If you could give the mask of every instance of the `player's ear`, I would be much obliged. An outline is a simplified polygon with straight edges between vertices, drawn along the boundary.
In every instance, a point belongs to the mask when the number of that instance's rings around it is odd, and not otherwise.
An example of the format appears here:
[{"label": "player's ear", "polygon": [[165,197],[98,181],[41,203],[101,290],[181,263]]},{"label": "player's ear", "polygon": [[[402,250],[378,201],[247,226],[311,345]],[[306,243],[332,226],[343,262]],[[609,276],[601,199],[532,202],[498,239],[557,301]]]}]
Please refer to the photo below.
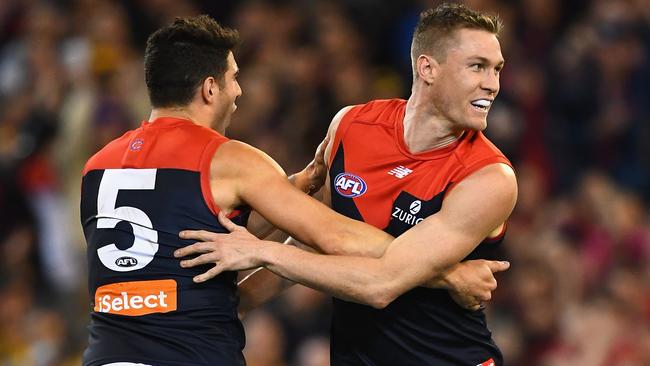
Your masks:
[{"label": "player's ear", "polygon": [[421,54],[416,61],[416,69],[419,77],[428,85],[432,84],[435,79],[439,65],[437,61],[434,57],[427,55]]},{"label": "player's ear", "polygon": [[213,103],[216,100],[218,92],[218,84],[215,78],[210,76],[205,79],[204,80],[201,86],[201,95],[204,101],[209,104]]}]

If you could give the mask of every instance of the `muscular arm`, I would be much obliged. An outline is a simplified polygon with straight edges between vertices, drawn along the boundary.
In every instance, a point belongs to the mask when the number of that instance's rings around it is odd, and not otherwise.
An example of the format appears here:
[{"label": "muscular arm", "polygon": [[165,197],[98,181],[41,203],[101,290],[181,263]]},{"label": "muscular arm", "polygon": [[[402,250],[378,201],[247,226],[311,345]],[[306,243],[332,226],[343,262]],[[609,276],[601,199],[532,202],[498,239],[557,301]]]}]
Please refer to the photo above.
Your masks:
[{"label": "muscular arm", "polygon": [[271,242],[252,242],[243,237],[229,235],[228,245],[218,246],[207,258],[184,261],[187,266],[209,259],[217,264],[214,270],[218,272],[228,269],[239,269],[262,265],[279,275],[341,298],[382,308],[406,291],[440,275],[452,265],[458,262],[468,254],[487,236],[504,222],[514,207],[517,192],[514,174],[510,168],[501,164],[493,164],[474,173],[458,184],[444,200],[441,210],[414,227],[393,241],[382,258],[373,258],[319,255]]},{"label": "muscular arm", "polygon": [[348,218],[332,211],[318,201],[304,194],[289,183],[281,168],[270,158],[260,151],[240,142],[230,141],[223,144],[215,154],[213,159],[212,192],[216,203],[225,213],[242,204],[247,204],[262,215],[272,224],[283,231],[290,233],[300,241],[320,247],[330,246],[334,243],[367,243],[367,245],[385,245],[392,240],[389,235],[369,225]]},{"label": "muscular arm", "polygon": [[[504,222],[513,209],[516,199],[516,184],[513,172],[505,165],[495,164],[482,169],[461,182],[445,199],[440,212],[428,218],[399,237],[392,243],[384,256],[378,259],[372,258],[315,255],[290,248],[270,245],[259,252],[266,267],[282,276],[346,299],[382,308],[402,293],[438,275],[470,253],[487,235]],[[485,187],[492,187],[487,193]]]},{"label": "muscular arm", "polygon": [[[290,176],[288,179],[291,184],[299,190],[307,194],[312,195],[318,192],[325,182],[327,174],[327,166],[325,162],[325,151],[329,142],[329,137],[327,137],[321,142],[317,148],[312,161],[301,171]],[[276,229],[273,225],[257,212],[253,211],[249,218],[247,226],[248,231],[259,238],[265,238],[275,231]]]},{"label": "muscular arm", "polygon": [[[490,292],[497,287],[492,272],[506,269],[507,265],[484,261],[473,261],[462,264],[458,264],[444,272],[440,272],[437,277],[424,285],[431,287],[444,288],[457,293],[455,298],[460,305],[469,308],[476,308],[479,301],[489,300]],[[378,258],[382,256],[392,239],[389,235],[353,220],[344,219],[344,221],[353,225],[343,229],[342,239],[333,231],[322,226],[310,229],[320,229],[320,233],[324,232],[330,236],[320,236],[321,240],[303,241],[316,250],[329,254],[340,254],[366,256]],[[246,293],[258,298],[243,299],[243,303],[258,304],[271,296],[269,291],[272,287],[279,291],[285,288],[286,283],[273,278],[268,271],[259,271],[241,284]],[[333,120],[328,133],[329,144],[326,145],[325,156],[325,161],[329,161],[335,134],[342,117],[352,107],[346,107],[339,112]],[[266,170],[265,174],[284,176],[282,170],[269,158],[258,152],[256,159],[267,160],[257,165],[276,165],[274,171]],[[262,203],[278,206],[277,202],[287,202],[287,199],[278,199],[279,195],[269,194],[265,188],[262,197],[256,197],[263,201],[265,197],[275,199],[271,202],[267,201]],[[261,176],[257,175],[245,180],[250,187],[259,189]],[[330,205],[329,183],[323,189],[323,202]],[[371,235],[365,240],[367,229],[356,233],[354,227],[365,229],[369,228],[372,235],[377,235],[374,240]],[[264,286],[264,281],[269,281],[268,286],[259,293],[255,293],[254,289]],[[299,221],[291,221],[299,228],[309,230],[310,226],[303,226]],[[306,223],[310,224],[320,221],[321,216],[315,216]],[[225,187],[224,180],[230,177],[219,177],[220,187]],[[309,219],[309,215],[301,215],[299,219]],[[271,207],[272,212],[281,216],[282,212],[278,212]],[[326,210],[327,215],[332,221],[331,212]],[[222,168],[217,170],[222,172],[230,170]],[[230,161],[242,161],[239,157]],[[323,212],[320,208],[311,212]],[[222,203],[216,202],[220,207],[224,207]],[[275,287],[275,282],[283,284]],[[360,235],[348,235],[352,232]],[[295,210],[287,211],[296,214]],[[250,205],[256,207],[254,201]],[[216,154],[214,161],[218,161]],[[271,216],[270,221],[275,220]],[[320,156],[317,151],[316,157]]]}]

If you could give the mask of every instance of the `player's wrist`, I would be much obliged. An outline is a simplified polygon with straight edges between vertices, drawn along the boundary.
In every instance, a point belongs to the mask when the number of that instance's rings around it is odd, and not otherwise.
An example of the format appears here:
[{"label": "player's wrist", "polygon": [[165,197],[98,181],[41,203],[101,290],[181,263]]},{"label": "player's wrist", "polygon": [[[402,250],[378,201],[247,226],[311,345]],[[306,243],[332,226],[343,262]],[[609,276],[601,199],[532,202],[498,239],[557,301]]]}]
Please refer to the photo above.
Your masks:
[{"label": "player's wrist", "polygon": [[258,248],[255,252],[255,259],[257,263],[261,266],[266,267],[271,266],[277,263],[279,256],[277,252],[279,247],[285,246],[274,242],[265,240],[260,242],[257,246]]},{"label": "player's wrist", "polygon": [[454,275],[453,266],[452,269],[448,269],[437,277],[434,281],[436,285],[436,288],[444,289],[453,291],[453,290],[457,289],[457,284],[458,284],[456,276]]}]

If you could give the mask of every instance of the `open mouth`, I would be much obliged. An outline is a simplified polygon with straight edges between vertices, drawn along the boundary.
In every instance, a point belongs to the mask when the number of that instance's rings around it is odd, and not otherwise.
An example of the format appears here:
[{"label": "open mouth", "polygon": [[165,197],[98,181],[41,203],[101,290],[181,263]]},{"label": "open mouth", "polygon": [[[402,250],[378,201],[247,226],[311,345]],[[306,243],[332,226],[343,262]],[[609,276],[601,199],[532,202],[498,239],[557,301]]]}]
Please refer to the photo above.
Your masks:
[{"label": "open mouth", "polygon": [[486,112],[490,109],[492,102],[492,100],[488,99],[478,99],[471,102],[472,107],[481,112]]}]

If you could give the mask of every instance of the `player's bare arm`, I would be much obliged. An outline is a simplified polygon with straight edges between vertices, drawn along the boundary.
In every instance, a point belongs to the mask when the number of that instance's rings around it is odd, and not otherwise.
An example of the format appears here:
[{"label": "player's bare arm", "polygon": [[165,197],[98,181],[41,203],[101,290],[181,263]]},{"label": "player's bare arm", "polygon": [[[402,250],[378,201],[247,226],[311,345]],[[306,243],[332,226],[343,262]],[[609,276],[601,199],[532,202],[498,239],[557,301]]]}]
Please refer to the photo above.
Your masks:
[{"label": "player's bare arm", "polygon": [[[295,283],[279,276],[265,268],[260,268],[240,273],[238,284],[240,296],[240,304],[238,308],[240,317],[244,317],[250,310],[255,308],[270,300]],[[345,108],[335,116],[325,138],[319,145],[315,153],[314,159],[300,172],[289,177],[290,182],[297,188],[311,195],[322,187],[321,191],[327,191],[328,195],[321,195],[321,201],[330,207],[329,190],[327,185],[323,186],[328,176],[328,169],[327,164],[333,133],[332,126],[337,126],[344,113],[350,108]],[[263,238],[255,230],[263,230],[265,235],[269,234],[276,228],[256,212],[254,212],[249,220],[247,229],[259,238]],[[206,242],[216,234],[210,233],[198,233],[189,231],[185,233],[190,239],[201,239],[192,235],[199,235]],[[305,250],[316,250],[299,242],[290,236],[284,244],[296,246]],[[377,246],[385,249],[386,245],[377,245]],[[328,158],[325,157],[326,149]],[[334,248],[333,245],[327,248]]]},{"label": "player's bare arm", "polygon": [[[319,191],[325,182],[327,174],[327,167],[324,156],[326,147],[328,146],[329,138],[327,135],[324,140],[319,145],[316,150],[313,160],[301,171],[292,175],[288,178],[292,185],[301,191],[310,195],[312,195]],[[252,211],[247,224],[248,231],[259,238],[265,238],[277,229],[256,211]]]},{"label": "player's bare arm", "polygon": [[[476,260],[471,260],[458,263],[454,265],[442,274],[424,284],[427,287],[445,289],[449,291],[451,296],[460,306],[472,310],[476,310],[485,302],[491,300],[491,292],[497,288],[497,282],[493,273],[509,269],[509,263],[500,261]],[[320,253],[358,256],[381,257],[389,245],[372,247],[360,245],[353,245],[343,246],[334,244],[327,248],[316,248]],[[328,129],[326,140],[330,140],[324,151],[324,163],[329,162],[337,129],[342,119],[354,106],[348,106],[343,108],[334,116]],[[322,202],[331,208],[331,193],[329,181],[329,172],[325,172],[327,181],[322,190]],[[301,245],[291,237],[288,242],[295,245]],[[498,235],[503,227],[499,227],[491,237]]]},{"label": "player's bare arm", "polygon": [[[327,169],[324,162],[324,150],[328,142],[327,138],[318,146],[313,160],[300,172],[290,177],[291,185],[287,180],[283,170],[270,158],[260,151],[241,143],[233,141],[222,146],[214,156],[211,166],[211,188],[215,202],[220,207],[227,213],[243,204],[248,204],[255,210],[258,206],[254,203],[250,203],[238,195],[237,189],[246,188],[246,184],[238,185],[236,181],[244,179],[244,183],[259,184],[256,188],[262,187],[263,192],[274,183],[285,189],[290,189],[292,194],[297,192],[302,200],[314,201],[303,194],[316,192],[322,186]],[[240,286],[241,302],[241,308],[244,312],[248,309],[254,307],[271,298],[290,285],[287,281],[265,269],[256,272],[253,277],[250,272],[240,273],[240,283],[246,278],[246,283]],[[277,228],[274,224],[261,215],[258,211],[254,211],[249,219],[248,228],[255,235],[260,238],[266,237]],[[267,184],[254,183],[247,175],[252,174],[256,177],[266,172]],[[291,208],[293,203],[298,201],[293,197],[286,201],[278,202],[289,202],[281,207]],[[268,195],[269,200],[276,199],[275,195]],[[246,167],[239,163],[243,161],[247,162]],[[250,155],[257,157],[252,159]],[[280,222],[284,219],[276,219]],[[296,188],[293,190],[291,184]]]},{"label": "player's bare arm", "polygon": [[[479,261],[469,261],[455,265],[436,278],[425,284],[429,287],[448,289],[458,304],[469,309],[476,309],[481,302],[489,300],[492,292],[496,287],[496,281],[491,272],[507,269],[507,264],[481,260]],[[279,292],[287,287],[287,283],[274,278],[266,271],[259,271],[252,276],[244,275],[249,278],[241,284],[242,296],[242,305],[256,306],[277,294],[269,292],[273,288]],[[364,240],[356,243],[349,243],[326,242],[319,249],[316,245],[316,250],[321,250],[327,254],[361,255],[365,256],[380,257],[385,251],[388,245],[388,241],[377,244]],[[328,132],[329,143],[325,152],[325,161],[328,161],[334,135],[342,117],[352,107],[346,107],[339,112],[333,120]],[[185,232],[185,237],[207,242],[212,240],[216,241],[217,235],[209,233]],[[323,201],[329,205],[329,185],[324,185]],[[256,284],[265,283],[265,290],[258,293]],[[322,144],[317,150],[314,161],[318,161]],[[297,241],[293,241],[293,245],[299,245]],[[278,171],[282,170],[277,166]]]},{"label": "player's bare arm", "polygon": [[[333,119],[325,138],[318,147],[313,160],[303,171],[289,178],[292,184],[304,192],[311,194],[322,186],[321,193],[321,200],[326,206],[331,206],[328,169],[327,164],[332,148],[333,137],[342,118],[353,106],[343,108]],[[243,272],[238,283],[241,300],[238,309],[241,318],[246,315],[250,310],[275,297],[295,283],[279,276],[265,268]],[[290,236],[285,243],[306,250],[314,251],[327,250],[326,254],[371,255],[381,256],[389,243],[384,242],[373,245],[367,242],[357,243],[327,243],[319,249],[317,245],[307,246]],[[253,230],[264,229],[267,236],[275,227],[255,211],[255,219],[252,214],[248,224],[248,230],[259,238],[263,238]],[[184,233],[188,238],[200,240],[207,242],[217,234],[209,233],[198,233],[189,231]],[[470,303],[475,297],[467,297],[463,302]],[[251,226],[251,219],[257,222]],[[481,292],[485,298],[485,289]],[[470,288],[477,289],[476,285]]]},{"label": "player's bare arm", "polygon": [[[191,266],[207,263],[217,263],[211,273],[255,267],[261,265],[282,276],[341,298],[378,307],[385,306],[402,293],[444,273],[449,267],[458,262],[468,254],[489,234],[502,225],[513,209],[517,194],[516,181],[512,169],[502,164],[492,164],[474,173],[458,184],[445,199],[440,211],[394,240],[382,258],[373,258],[319,255],[271,242],[260,242],[242,229],[237,230],[228,236],[227,245],[211,246],[211,252],[191,260],[181,261],[182,266]],[[209,250],[200,243],[177,251],[179,256]],[[491,187],[490,195],[485,195],[485,187]],[[200,275],[198,281],[210,276]]]},{"label": "player's bare arm", "polygon": [[264,153],[246,144],[236,141],[229,141],[221,146],[213,158],[211,181],[211,188],[215,202],[226,214],[240,205],[247,204],[262,215],[273,225],[283,231],[290,233],[301,242],[324,246],[328,243],[365,242],[371,245],[390,241],[391,237],[382,231],[358,221],[350,219],[329,209],[320,202],[306,195],[291,185],[279,165]]}]

